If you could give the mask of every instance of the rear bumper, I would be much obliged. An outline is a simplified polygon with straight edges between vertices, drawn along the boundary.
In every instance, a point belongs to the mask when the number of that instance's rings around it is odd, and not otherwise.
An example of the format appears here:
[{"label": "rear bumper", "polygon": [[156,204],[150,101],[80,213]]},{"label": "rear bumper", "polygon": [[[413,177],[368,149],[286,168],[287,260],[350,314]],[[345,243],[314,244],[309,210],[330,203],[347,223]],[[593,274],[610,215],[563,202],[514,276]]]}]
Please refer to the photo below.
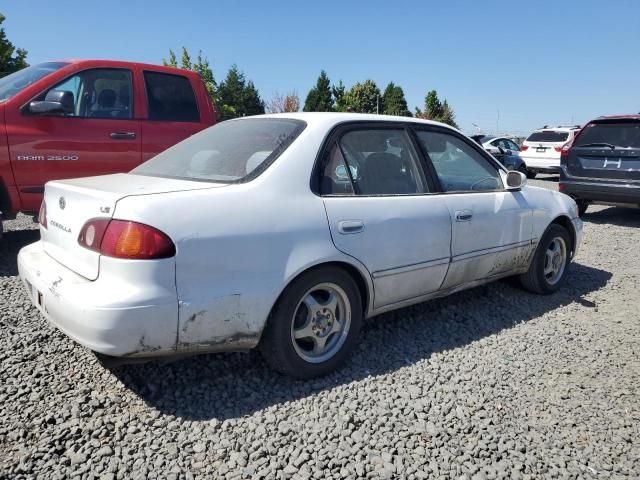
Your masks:
[{"label": "rear bumper", "polygon": [[640,206],[640,185],[620,184],[613,184],[604,182],[590,181],[582,181],[568,180],[561,178],[560,183],[562,192],[576,199],[599,203],[623,204],[635,206]]},{"label": "rear bumper", "polygon": [[[139,276],[101,274],[97,280],[89,281],[60,264],[48,255],[40,241],[23,248],[18,254],[18,263],[19,274],[31,300],[48,321],[72,339],[93,351],[114,356],[154,356],[174,353],[176,346],[178,307],[175,289],[149,280],[154,276],[148,274],[151,270],[158,271],[158,265],[139,264]],[[169,270],[168,263],[160,268]],[[170,259],[159,262],[174,262]]]},{"label": "rear bumper", "polygon": [[524,162],[529,170],[539,171],[544,172],[551,172],[555,173],[560,171],[560,157],[537,157],[521,155],[521,157]]}]

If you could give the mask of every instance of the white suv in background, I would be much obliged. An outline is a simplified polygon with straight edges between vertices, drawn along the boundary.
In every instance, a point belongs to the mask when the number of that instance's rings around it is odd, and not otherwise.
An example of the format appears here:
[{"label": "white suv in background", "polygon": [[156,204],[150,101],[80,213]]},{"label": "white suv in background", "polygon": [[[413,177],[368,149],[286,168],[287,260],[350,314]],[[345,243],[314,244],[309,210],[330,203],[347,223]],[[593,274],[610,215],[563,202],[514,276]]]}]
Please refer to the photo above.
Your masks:
[{"label": "white suv in background", "polygon": [[576,135],[580,130],[580,126],[576,125],[572,126],[562,126],[552,127],[546,126],[531,133],[521,146],[520,155],[527,167],[527,177],[534,178],[538,172],[559,173],[562,147],[571,143]]}]

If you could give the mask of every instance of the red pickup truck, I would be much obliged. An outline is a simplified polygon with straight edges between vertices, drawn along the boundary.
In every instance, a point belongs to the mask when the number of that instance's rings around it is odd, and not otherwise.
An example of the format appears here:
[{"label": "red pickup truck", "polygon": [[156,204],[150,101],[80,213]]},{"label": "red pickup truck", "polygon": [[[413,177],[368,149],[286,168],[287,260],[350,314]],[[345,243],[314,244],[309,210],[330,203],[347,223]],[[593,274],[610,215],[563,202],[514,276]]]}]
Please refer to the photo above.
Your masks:
[{"label": "red pickup truck", "polygon": [[174,144],[215,123],[216,117],[213,104],[199,75],[195,72],[169,67],[117,61],[85,60],[47,62],[34,65],[0,79],[0,218],[13,219],[18,212],[36,213],[40,206],[45,183],[50,180],[88,176],[128,171]]}]

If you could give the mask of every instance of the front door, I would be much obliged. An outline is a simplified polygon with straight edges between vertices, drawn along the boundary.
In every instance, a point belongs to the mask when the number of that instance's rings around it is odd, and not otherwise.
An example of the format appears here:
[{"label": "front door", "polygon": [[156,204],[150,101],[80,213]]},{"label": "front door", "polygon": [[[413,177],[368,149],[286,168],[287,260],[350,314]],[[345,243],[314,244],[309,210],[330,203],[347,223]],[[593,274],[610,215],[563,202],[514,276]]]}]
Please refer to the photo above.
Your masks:
[{"label": "front door", "polygon": [[[47,181],[129,171],[141,162],[139,121],[133,118],[133,93],[131,72],[126,69],[99,68],[86,70],[75,74],[56,85],[51,89],[71,92],[74,100],[74,111],[64,115],[38,115],[30,114],[27,107],[20,110],[6,111],[6,118],[9,146],[15,180],[19,190],[24,211],[37,211],[40,205],[44,185]],[[36,100],[43,100],[47,92],[43,92]]]},{"label": "front door", "polygon": [[516,271],[526,265],[531,248],[533,211],[520,191],[505,191],[500,168],[479,149],[454,132],[434,127],[420,129],[416,132],[421,147],[433,167],[440,184],[442,195],[450,214],[452,225],[451,265],[442,288],[448,288]]},{"label": "front door", "polygon": [[347,127],[333,137],[323,157],[321,189],[333,240],[338,249],[362,262],[372,275],[374,286],[374,307],[377,308],[418,297],[439,289],[446,275],[450,257],[451,227],[450,216],[442,196],[433,194],[407,131],[397,124],[382,128],[359,126]]}]

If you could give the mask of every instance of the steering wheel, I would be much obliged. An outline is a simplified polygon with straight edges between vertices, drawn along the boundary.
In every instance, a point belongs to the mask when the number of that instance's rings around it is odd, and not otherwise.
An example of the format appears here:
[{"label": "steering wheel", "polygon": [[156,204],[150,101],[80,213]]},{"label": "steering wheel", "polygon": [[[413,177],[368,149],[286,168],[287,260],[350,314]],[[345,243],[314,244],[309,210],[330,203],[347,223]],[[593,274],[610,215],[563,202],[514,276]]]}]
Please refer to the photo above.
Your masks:
[{"label": "steering wheel", "polygon": [[492,176],[486,176],[488,177],[484,177],[479,180],[475,182],[471,185],[470,190],[475,190],[475,188],[476,186],[489,180],[495,181],[495,178]]}]

